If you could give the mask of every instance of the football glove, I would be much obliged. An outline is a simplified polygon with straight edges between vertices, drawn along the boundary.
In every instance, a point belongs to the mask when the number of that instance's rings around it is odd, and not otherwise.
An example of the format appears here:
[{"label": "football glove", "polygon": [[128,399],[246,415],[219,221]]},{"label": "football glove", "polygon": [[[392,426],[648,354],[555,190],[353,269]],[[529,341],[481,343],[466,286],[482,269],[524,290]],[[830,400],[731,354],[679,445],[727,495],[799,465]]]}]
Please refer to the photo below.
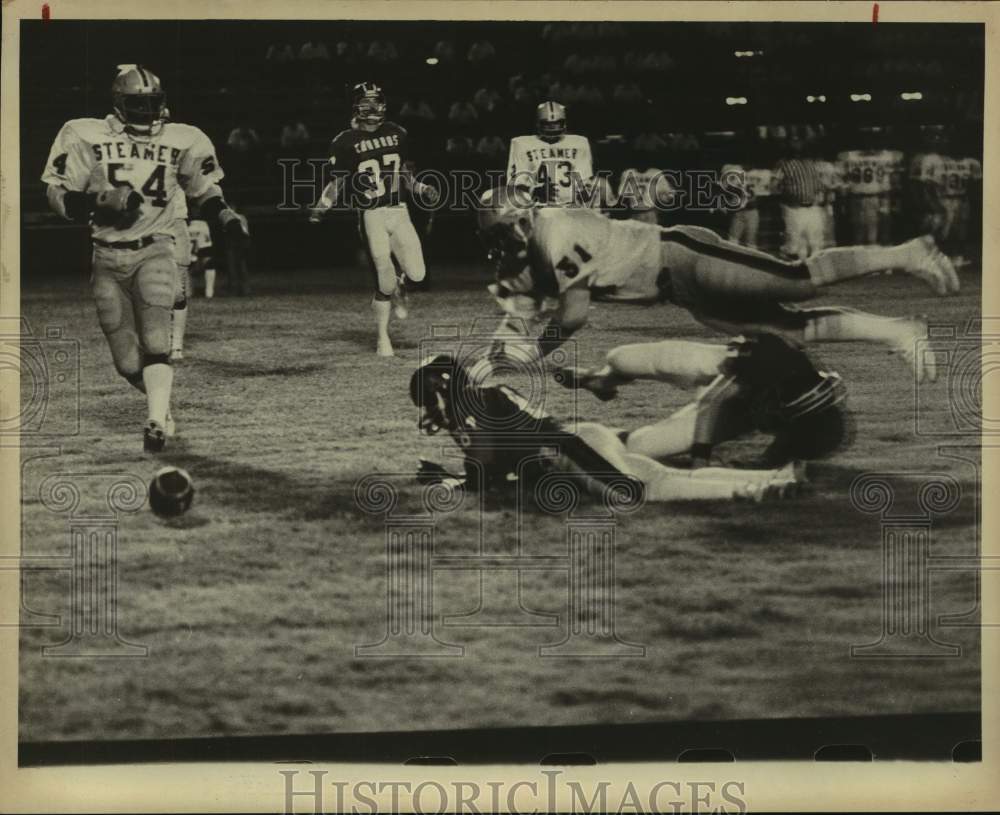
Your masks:
[{"label": "football glove", "polygon": [[97,226],[110,226],[120,230],[126,230],[136,223],[140,216],[143,197],[129,185],[122,185],[100,192],[97,197],[93,218]]}]

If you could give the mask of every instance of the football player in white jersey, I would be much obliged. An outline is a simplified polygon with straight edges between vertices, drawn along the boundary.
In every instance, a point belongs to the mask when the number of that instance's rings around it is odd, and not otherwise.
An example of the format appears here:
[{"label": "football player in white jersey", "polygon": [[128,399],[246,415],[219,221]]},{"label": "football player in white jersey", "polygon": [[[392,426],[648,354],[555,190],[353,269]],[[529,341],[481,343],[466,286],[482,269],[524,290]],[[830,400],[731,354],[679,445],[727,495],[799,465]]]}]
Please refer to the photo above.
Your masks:
[{"label": "football player in white jersey", "polygon": [[567,134],[566,108],[558,102],[548,101],[540,104],[537,109],[537,135],[514,136],[510,145],[507,174],[508,182],[519,188],[531,190],[534,200],[543,204],[557,206],[593,205],[595,196],[588,194],[592,187],[593,165],[590,143],[585,136]]},{"label": "football player in white jersey", "polygon": [[216,271],[212,250],[212,243],[209,225],[201,219],[192,219],[188,225],[188,229],[191,245],[192,267],[204,274],[204,291],[206,299],[213,299],[215,291]]},{"label": "football player in white jersey", "polygon": [[922,320],[892,319],[840,308],[796,309],[783,304],[813,299],[830,285],[895,267],[925,281],[939,296],[959,291],[959,281],[951,264],[928,235],[894,247],[852,247],[825,249],[800,262],[784,262],[767,254],[723,240],[709,229],[687,226],[663,228],[630,220],[611,220],[584,208],[536,207],[516,190],[497,188],[484,194],[479,215],[479,233],[497,270],[496,295],[556,299],[554,311],[534,350],[539,359],[546,356],[586,323],[592,297],[615,301],[670,302],[687,310],[702,323],[730,335],[771,332],[801,342],[862,340],[883,343],[905,356],[919,379],[935,377],[931,355],[917,354],[917,340],[927,334]]},{"label": "football player in white jersey", "polygon": [[650,224],[657,224],[659,220],[659,210],[670,206],[673,189],[663,170],[652,166],[644,170],[629,167],[622,172],[617,197],[617,205],[624,208],[631,219]]},{"label": "football player in white jersey", "polygon": [[93,244],[92,285],[99,319],[118,373],[147,396],[148,418],[143,433],[145,451],[159,452],[174,429],[169,407],[174,372],[171,366],[171,311],[174,304],[178,272],[176,246],[178,224],[187,218],[187,197],[198,203],[203,218],[217,221],[233,246],[244,246],[248,236],[245,225],[225,203],[218,182],[224,177],[210,139],[197,127],[165,121],[165,96],[158,77],[140,65],[121,66],[112,84],[113,113],[105,117],[68,120],[55,138],[42,177],[51,209],[70,221],[90,224]]}]

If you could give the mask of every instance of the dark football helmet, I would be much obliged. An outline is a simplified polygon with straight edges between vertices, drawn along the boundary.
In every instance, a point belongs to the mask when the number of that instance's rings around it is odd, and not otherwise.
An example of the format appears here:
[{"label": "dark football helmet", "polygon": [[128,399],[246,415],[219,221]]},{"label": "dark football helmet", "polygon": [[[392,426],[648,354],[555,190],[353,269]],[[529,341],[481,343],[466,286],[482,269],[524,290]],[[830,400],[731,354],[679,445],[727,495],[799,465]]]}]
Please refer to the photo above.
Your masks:
[{"label": "dark football helmet", "polygon": [[487,257],[495,267],[499,278],[506,279],[521,272],[527,263],[528,242],[533,229],[536,206],[532,201],[530,191],[501,186],[487,191],[481,197],[477,217],[477,235],[487,251]]},{"label": "dark football helmet", "polygon": [[424,360],[411,376],[409,387],[411,401],[422,410],[417,424],[422,432],[432,435],[443,429],[453,432],[460,429],[461,423],[459,407],[468,397],[473,385],[467,367],[448,353],[439,353]]},{"label": "dark football helmet", "polygon": [[366,130],[375,130],[385,122],[386,106],[385,97],[381,87],[371,82],[362,82],[353,87],[353,117],[360,127]]},{"label": "dark football helmet", "polygon": [[112,101],[115,114],[123,124],[127,133],[144,136],[155,135],[163,127],[169,115],[166,106],[166,97],[158,77],[140,65],[127,64],[118,66],[119,73],[112,82]]}]

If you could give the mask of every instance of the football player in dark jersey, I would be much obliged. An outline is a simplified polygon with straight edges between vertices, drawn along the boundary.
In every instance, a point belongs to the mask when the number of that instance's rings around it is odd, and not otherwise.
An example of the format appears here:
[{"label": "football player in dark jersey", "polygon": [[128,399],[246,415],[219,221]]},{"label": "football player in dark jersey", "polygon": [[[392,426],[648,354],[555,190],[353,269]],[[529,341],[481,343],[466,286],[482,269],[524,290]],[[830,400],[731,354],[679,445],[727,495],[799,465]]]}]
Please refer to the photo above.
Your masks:
[{"label": "football player in dark jersey", "polygon": [[556,380],[566,387],[587,389],[603,401],[617,397],[619,385],[641,379],[666,382],[683,387],[702,387],[698,398],[662,421],[621,435],[627,450],[657,459],[689,453],[694,467],[707,464],[716,445],[757,432],[773,437],[762,458],[765,466],[779,467],[797,459],[820,459],[849,444],[853,435],[853,423],[845,407],[846,389],[839,374],[818,369],[802,348],[776,335],[762,334],[746,338],[740,337],[725,345],[673,340],[620,346],[608,352],[605,365],[595,369],[564,368]]},{"label": "football player in dark jersey", "polygon": [[[334,175],[310,217],[315,223],[336,201],[345,204],[358,212],[360,233],[375,280],[373,306],[377,331],[377,353],[381,356],[393,356],[394,352],[388,331],[391,313],[395,307],[396,316],[401,319],[406,317],[405,282],[419,283],[425,278],[425,267],[420,240],[409,216],[403,196],[406,192],[433,207],[439,194],[432,186],[417,182],[403,167],[407,160],[408,132],[396,123],[386,120],[386,103],[382,88],[367,81],[354,86],[352,126],[337,135],[331,142],[329,160]],[[396,263],[401,273],[397,278]]]},{"label": "football player in dark jersey", "polygon": [[517,489],[534,490],[545,475],[558,471],[581,481],[584,491],[605,497],[608,490],[620,490],[631,499],[654,502],[708,499],[748,499],[756,501],[793,494],[802,482],[801,469],[792,464],[779,469],[736,469],[717,467],[682,469],[668,467],[645,455],[629,452],[618,433],[598,423],[580,421],[572,432],[509,386],[477,384],[478,372],[490,369],[488,365],[468,364],[444,352],[425,360],[410,378],[410,397],[421,410],[419,428],[430,435],[445,429],[462,451],[465,472],[453,475],[440,465],[422,460],[418,477],[422,482],[443,482],[453,487],[504,495]]}]

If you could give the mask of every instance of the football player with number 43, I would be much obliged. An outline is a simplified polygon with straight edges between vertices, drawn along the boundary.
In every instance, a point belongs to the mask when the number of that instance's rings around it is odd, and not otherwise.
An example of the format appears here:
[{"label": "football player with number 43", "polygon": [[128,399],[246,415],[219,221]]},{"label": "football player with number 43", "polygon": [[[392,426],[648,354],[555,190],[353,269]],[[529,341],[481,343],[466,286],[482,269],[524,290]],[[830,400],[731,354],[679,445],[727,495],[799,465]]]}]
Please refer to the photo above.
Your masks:
[{"label": "football player with number 43", "polygon": [[248,236],[245,224],[228,206],[217,183],[224,177],[211,141],[198,127],[167,121],[165,96],[159,78],[141,65],[122,65],[112,84],[113,113],[103,118],[72,119],[61,128],[53,144],[42,177],[51,209],[68,220],[90,225],[93,243],[92,286],[99,319],[117,371],[147,398],[148,420],[144,428],[144,451],[158,453],[175,429],[169,408],[174,373],[171,364],[171,318],[178,278],[175,239],[188,213],[187,198],[198,204],[202,219],[217,221],[232,247],[245,247]]}]

